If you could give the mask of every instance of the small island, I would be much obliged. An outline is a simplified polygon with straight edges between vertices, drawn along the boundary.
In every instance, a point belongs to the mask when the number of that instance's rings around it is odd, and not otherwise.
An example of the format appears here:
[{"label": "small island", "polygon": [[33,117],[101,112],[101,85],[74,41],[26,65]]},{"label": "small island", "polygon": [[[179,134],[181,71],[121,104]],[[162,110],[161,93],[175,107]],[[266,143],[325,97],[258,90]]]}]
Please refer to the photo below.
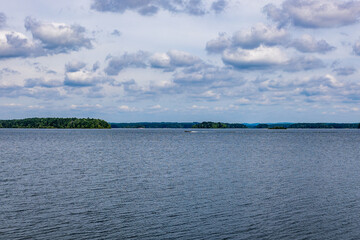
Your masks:
[{"label": "small island", "polygon": [[107,129],[111,128],[110,124],[105,121],[100,119],[84,118],[28,118],[24,119],[4,120],[0,120],[0,128],[47,128],[68,129]]},{"label": "small island", "polygon": [[232,123],[234,124],[229,123],[215,122],[201,122],[203,123],[199,123],[192,126],[192,128],[217,128],[247,128],[247,126],[243,124],[237,123]]}]

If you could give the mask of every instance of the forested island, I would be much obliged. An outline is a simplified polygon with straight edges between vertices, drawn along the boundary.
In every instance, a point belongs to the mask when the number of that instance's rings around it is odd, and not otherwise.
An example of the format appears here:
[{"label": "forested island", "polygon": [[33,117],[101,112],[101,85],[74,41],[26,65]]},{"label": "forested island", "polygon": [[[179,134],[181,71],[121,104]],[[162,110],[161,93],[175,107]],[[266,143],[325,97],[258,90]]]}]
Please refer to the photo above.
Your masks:
[{"label": "forested island", "polygon": [[0,120],[0,128],[58,128],[63,129],[67,128],[74,129],[74,128],[81,129],[106,129],[111,128],[111,125],[105,121],[100,119],[84,118],[28,118],[24,119],[4,120]]},{"label": "forested island", "polygon": [[237,123],[230,123],[212,122],[201,122],[203,123],[199,123],[192,126],[192,128],[247,128],[247,126],[243,124]]}]

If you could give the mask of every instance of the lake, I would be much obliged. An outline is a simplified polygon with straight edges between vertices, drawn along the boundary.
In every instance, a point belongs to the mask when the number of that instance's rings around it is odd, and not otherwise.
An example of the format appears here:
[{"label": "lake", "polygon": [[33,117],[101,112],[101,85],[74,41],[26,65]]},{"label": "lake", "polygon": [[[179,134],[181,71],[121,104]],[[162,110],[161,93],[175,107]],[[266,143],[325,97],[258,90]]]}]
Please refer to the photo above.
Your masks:
[{"label": "lake", "polygon": [[360,131],[356,129],[348,130],[301,130],[293,129],[281,130],[253,129],[199,130],[189,133],[181,129],[142,129],[77,130],[22,129],[0,129],[0,239],[275,239],[360,239]]}]

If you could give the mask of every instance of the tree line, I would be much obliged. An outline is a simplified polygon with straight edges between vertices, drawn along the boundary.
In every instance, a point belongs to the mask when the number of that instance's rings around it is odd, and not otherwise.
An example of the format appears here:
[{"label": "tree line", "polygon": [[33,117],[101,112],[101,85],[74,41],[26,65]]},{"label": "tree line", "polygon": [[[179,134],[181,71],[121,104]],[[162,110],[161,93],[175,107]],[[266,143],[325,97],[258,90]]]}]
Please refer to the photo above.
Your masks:
[{"label": "tree line", "polygon": [[211,122],[201,122],[203,123],[195,122],[187,122],[183,123],[175,122],[140,122],[138,123],[111,123],[111,127],[114,128],[247,128],[247,126],[243,124],[233,123]]},{"label": "tree line", "polygon": [[263,123],[257,124],[228,123],[218,122],[204,121],[206,122],[187,122],[183,123],[179,122],[149,122],[127,123],[111,123],[111,128],[210,128],[218,129],[227,128],[264,128],[274,129],[297,128],[331,128],[335,129],[346,128],[360,128],[360,123],[271,123],[267,124]]},{"label": "tree line", "polygon": [[247,126],[243,124],[235,123],[229,124],[231,123],[214,122],[201,122],[203,123],[199,123],[192,126],[192,128],[247,128]]},{"label": "tree line", "polygon": [[84,118],[25,118],[27,119],[4,120],[0,120],[0,128],[79,128],[94,129],[98,129],[111,128],[110,124],[105,121],[100,119]]}]

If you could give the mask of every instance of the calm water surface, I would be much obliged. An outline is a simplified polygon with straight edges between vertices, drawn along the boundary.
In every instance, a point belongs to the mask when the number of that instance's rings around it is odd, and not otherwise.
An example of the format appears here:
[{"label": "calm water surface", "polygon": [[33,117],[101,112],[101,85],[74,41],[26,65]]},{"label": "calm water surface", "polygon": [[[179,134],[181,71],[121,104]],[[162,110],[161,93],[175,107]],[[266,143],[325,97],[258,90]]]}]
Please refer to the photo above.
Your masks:
[{"label": "calm water surface", "polygon": [[136,129],[88,130],[56,130],[0,129],[0,239],[275,239],[360,239],[360,130],[205,130],[187,134],[184,130],[165,129],[141,130]]}]

